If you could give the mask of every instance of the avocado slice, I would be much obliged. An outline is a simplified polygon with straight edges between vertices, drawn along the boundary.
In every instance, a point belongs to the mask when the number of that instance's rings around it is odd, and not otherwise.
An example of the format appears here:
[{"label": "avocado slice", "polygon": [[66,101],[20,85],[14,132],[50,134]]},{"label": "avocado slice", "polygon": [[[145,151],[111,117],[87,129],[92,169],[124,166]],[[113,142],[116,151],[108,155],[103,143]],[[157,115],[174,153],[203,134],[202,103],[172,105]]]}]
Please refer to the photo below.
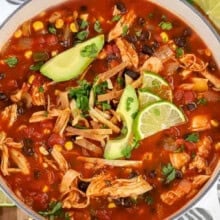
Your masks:
[{"label": "avocado slice", "polygon": [[56,82],[68,81],[68,80],[76,78],[82,74],[86,69],[93,61],[97,56],[102,49],[104,45],[104,35],[99,35],[97,36],[77,45],[59,54],[48,61],[41,67],[40,72],[45,76],[51,79]]},{"label": "avocado slice", "polygon": [[[137,113],[139,105],[137,95],[135,90],[131,85],[127,85],[122,95],[118,106],[116,112],[119,113],[122,119],[123,123],[126,128],[127,132],[123,135],[118,137],[117,138],[108,140],[105,147],[104,156],[107,159],[117,159],[125,156],[124,154],[125,150],[130,146],[128,146],[132,132],[133,123],[135,114]],[[130,150],[132,149],[127,149]]]}]

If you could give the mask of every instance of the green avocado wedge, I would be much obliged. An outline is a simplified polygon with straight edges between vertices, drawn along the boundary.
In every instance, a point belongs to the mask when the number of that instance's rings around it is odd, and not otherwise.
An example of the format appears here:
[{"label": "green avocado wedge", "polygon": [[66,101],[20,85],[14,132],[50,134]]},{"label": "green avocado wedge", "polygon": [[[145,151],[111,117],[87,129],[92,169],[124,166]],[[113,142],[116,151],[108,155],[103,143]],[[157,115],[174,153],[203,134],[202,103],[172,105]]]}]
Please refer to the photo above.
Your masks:
[{"label": "green avocado wedge", "polygon": [[99,35],[97,36],[92,38],[84,42],[80,43],[73,47],[63,52],[52,58],[48,61],[41,67],[40,72],[45,76],[56,82],[61,82],[70,80],[79,77],[94,60],[102,49],[104,45],[105,40],[104,39],[104,35]]},{"label": "green avocado wedge", "polygon": [[124,153],[132,150],[130,146],[129,147],[129,142],[131,138],[133,124],[135,115],[137,114],[139,106],[137,95],[135,90],[131,85],[127,85],[120,99],[119,104],[116,111],[119,113],[122,119],[124,127],[126,128],[126,133],[120,136],[113,139],[108,140],[105,147],[104,156],[107,159],[118,159],[126,156]]}]

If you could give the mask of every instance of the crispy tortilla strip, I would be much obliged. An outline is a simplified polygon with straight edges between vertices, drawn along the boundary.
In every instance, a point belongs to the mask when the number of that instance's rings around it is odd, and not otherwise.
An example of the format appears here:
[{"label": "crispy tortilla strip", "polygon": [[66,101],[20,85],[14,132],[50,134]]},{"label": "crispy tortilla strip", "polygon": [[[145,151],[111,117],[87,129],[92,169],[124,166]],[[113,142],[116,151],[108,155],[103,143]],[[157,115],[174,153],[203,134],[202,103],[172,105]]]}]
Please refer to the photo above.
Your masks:
[{"label": "crispy tortilla strip", "polygon": [[3,120],[8,120],[8,126],[11,127],[13,125],[17,118],[17,104],[13,104],[11,105],[6,107],[2,113],[1,114]]},{"label": "crispy tortilla strip", "polygon": [[103,82],[109,79],[114,76],[121,71],[125,69],[128,65],[128,63],[127,62],[124,62],[120,63],[120,64],[105,72],[99,74],[98,77],[98,83],[101,82]]},{"label": "crispy tortilla strip", "polygon": [[109,42],[119,37],[123,34],[123,30],[125,26],[127,29],[131,26],[134,21],[136,17],[136,15],[134,11],[132,10],[130,11],[119,20],[115,26],[109,33],[108,38],[108,42]]},{"label": "crispy tortilla strip", "polygon": [[78,139],[73,143],[75,143],[81,147],[83,147],[85,149],[93,152],[100,155],[103,153],[101,149],[97,146],[91,142],[85,139]]},{"label": "crispy tortilla strip", "polygon": [[65,172],[67,171],[69,167],[67,162],[63,155],[55,148],[57,147],[53,147],[52,152],[51,150],[51,154],[54,159],[57,163],[61,171]]},{"label": "crispy tortilla strip", "polygon": [[95,109],[91,108],[89,112],[89,114],[93,117],[94,117],[99,121],[105,125],[113,130],[113,132],[118,133],[120,133],[120,128],[114,124],[110,121],[105,118],[99,114],[100,113],[95,110]]},{"label": "crispy tortilla strip", "polygon": [[144,180],[142,176],[138,176],[130,179],[114,179],[109,175],[99,175],[99,176],[92,178],[92,180],[86,192],[86,195],[90,197],[94,197],[107,196],[112,198],[116,198],[135,197],[149,191],[152,190],[152,186],[145,180]]},{"label": "crispy tortilla strip", "polygon": [[63,109],[69,108],[69,103],[70,105],[68,95],[68,91],[63,91],[65,92],[58,90],[57,91],[56,89],[55,94],[57,97],[57,104],[60,108],[60,109],[64,110]]},{"label": "crispy tortilla strip", "polygon": [[148,58],[141,67],[141,69],[140,67],[141,72],[146,71],[150,71],[156,73],[160,73],[158,72],[162,71],[163,67],[163,63],[162,62],[159,58],[153,56],[149,58]]},{"label": "crispy tortilla strip", "polygon": [[10,154],[11,158],[18,167],[19,168],[20,168],[22,173],[25,175],[29,175],[30,173],[30,165],[29,163],[23,154],[19,151],[15,149],[11,148],[9,152],[10,152]]},{"label": "crispy tortilla strip", "polygon": [[[32,86],[31,89],[30,93],[32,98],[32,104],[38,106],[44,106],[46,103],[45,99],[44,92],[39,91],[39,87],[37,86]],[[43,86],[41,87],[44,88],[45,91],[45,86]]]},{"label": "crispy tortilla strip", "polygon": [[9,154],[7,146],[4,144],[2,144],[1,147],[2,152],[1,161],[1,169],[2,173],[4,176],[8,176],[9,174],[8,167],[9,169]]},{"label": "crispy tortilla strip", "polygon": [[126,160],[108,160],[99,158],[85,157],[80,156],[76,158],[83,162],[87,163],[91,163],[95,165],[96,166],[100,167],[105,166],[122,167],[134,167],[138,168],[142,166],[143,165],[142,161]]},{"label": "crispy tortilla strip", "polygon": [[215,87],[216,89],[220,89],[220,79],[214,75],[210,73],[206,70],[200,72],[202,76],[209,80]]}]

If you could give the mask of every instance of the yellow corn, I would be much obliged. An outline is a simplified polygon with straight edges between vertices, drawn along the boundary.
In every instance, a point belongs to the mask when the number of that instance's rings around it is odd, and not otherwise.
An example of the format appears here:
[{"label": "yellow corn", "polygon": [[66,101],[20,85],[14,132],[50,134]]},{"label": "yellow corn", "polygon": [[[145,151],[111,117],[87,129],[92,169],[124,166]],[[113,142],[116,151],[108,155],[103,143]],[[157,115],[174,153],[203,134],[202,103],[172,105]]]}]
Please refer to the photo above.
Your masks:
[{"label": "yellow corn", "polygon": [[46,193],[47,192],[49,191],[49,187],[46,185],[45,185],[42,190],[42,192]]},{"label": "yellow corn", "polygon": [[43,167],[46,168],[48,168],[48,164],[47,163],[43,163]]},{"label": "yellow corn", "polygon": [[57,19],[55,23],[55,27],[58,29],[60,29],[64,26],[64,22],[63,19],[59,18],[60,19]]},{"label": "yellow corn", "polygon": [[215,145],[215,149],[216,151],[220,151],[220,142],[217,142]]},{"label": "yellow corn", "polygon": [[47,156],[49,154],[47,150],[46,151],[45,147],[41,146],[39,149],[40,153],[45,156]]},{"label": "yellow corn", "polygon": [[207,48],[205,51],[205,55],[209,57],[212,55],[211,51]]},{"label": "yellow corn", "polygon": [[71,141],[67,141],[64,146],[66,150],[70,151],[71,150],[73,149],[73,143]]},{"label": "yellow corn", "polygon": [[78,16],[78,13],[75,9],[73,12],[73,19],[76,20]]},{"label": "yellow corn", "polygon": [[24,55],[26,59],[30,59],[32,56],[33,52],[31,50],[27,50],[29,51],[26,51]]},{"label": "yellow corn", "polygon": [[75,33],[78,32],[78,28],[75,22],[73,22],[70,24],[70,28],[71,32]]},{"label": "yellow corn", "polygon": [[58,144],[56,144],[52,147],[55,148],[57,151],[61,152],[62,150],[62,146]]},{"label": "yellow corn", "polygon": [[35,21],[33,24],[33,28],[35,31],[39,31],[43,29],[44,27],[44,23],[41,21]]},{"label": "yellow corn", "polygon": [[43,131],[44,134],[50,134],[51,132],[51,130],[47,128],[46,127]]},{"label": "yellow corn", "polygon": [[98,20],[101,24],[102,23],[105,21],[103,17],[101,16],[99,16]]},{"label": "yellow corn", "polygon": [[112,208],[116,208],[116,207],[115,203],[112,202],[108,204],[108,208],[111,209]]},{"label": "yellow corn", "polygon": [[212,126],[214,127],[218,127],[219,126],[219,122],[216,120],[212,120],[210,121]]},{"label": "yellow corn", "polygon": [[58,51],[57,50],[53,50],[51,53],[52,58],[53,57],[57,55],[58,53]]},{"label": "yellow corn", "polygon": [[88,16],[90,15],[86,14],[81,14],[80,17],[82,20],[87,21],[88,20]]},{"label": "yellow corn", "polygon": [[162,32],[160,33],[160,37],[161,37],[163,42],[165,43],[169,41],[169,38],[166,32]]},{"label": "yellow corn", "polygon": [[20,38],[22,36],[22,32],[21,29],[18,29],[14,34],[15,39],[16,38]]},{"label": "yellow corn", "polygon": [[35,75],[31,75],[28,79],[28,83],[31,84],[32,84],[35,78]]}]

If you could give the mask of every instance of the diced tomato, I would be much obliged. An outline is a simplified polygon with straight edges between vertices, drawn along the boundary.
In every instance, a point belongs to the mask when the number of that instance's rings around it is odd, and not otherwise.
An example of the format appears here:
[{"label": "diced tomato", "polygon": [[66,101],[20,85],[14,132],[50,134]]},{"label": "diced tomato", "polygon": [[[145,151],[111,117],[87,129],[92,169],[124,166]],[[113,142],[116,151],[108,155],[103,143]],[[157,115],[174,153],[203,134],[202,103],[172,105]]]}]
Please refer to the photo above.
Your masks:
[{"label": "diced tomato", "polygon": [[49,121],[45,121],[41,122],[40,126],[42,127],[40,128],[47,129],[51,129],[51,131],[54,126],[53,122],[48,120]]},{"label": "diced tomato", "polygon": [[179,89],[174,92],[174,97],[176,101],[181,101],[182,100],[184,95],[184,91],[181,89]]},{"label": "diced tomato", "polygon": [[33,207],[37,209],[38,210],[43,210],[47,209],[49,200],[48,195],[45,193],[39,193],[41,192],[37,193],[38,194],[34,195],[33,200]]},{"label": "diced tomato", "polygon": [[191,152],[192,152],[196,151],[197,147],[198,146],[194,145],[196,144],[191,142],[185,141],[184,146],[185,144],[186,149]]},{"label": "diced tomato", "polygon": [[58,40],[56,36],[51,34],[46,36],[46,41],[47,45],[50,45],[48,46],[53,45],[57,44]]},{"label": "diced tomato", "polygon": [[45,43],[45,39],[44,36],[40,35],[42,36],[37,36],[34,40],[34,44],[39,45],[40,44],[44,44]]},{"label": "diced tomato", "polygon": [[62,145],[66,142],[65,141],[64,137],[62,137],[58,134],[53,133],[49,138],[47,144],[51,147],[52,147],[56,144],[58,144]]},{"label": "diced tomato", "polygon": [[110,220],[111,220],[111,216],[110,218],[108,211],[103,209],[104,210],[97,210],[96,213],[97,219]]},{"label": "diced tomato", "polygon": [[184,103],[186,104],[190,103],[195,102],[196,96],[194,92],[192,91],[184,91]]}]

